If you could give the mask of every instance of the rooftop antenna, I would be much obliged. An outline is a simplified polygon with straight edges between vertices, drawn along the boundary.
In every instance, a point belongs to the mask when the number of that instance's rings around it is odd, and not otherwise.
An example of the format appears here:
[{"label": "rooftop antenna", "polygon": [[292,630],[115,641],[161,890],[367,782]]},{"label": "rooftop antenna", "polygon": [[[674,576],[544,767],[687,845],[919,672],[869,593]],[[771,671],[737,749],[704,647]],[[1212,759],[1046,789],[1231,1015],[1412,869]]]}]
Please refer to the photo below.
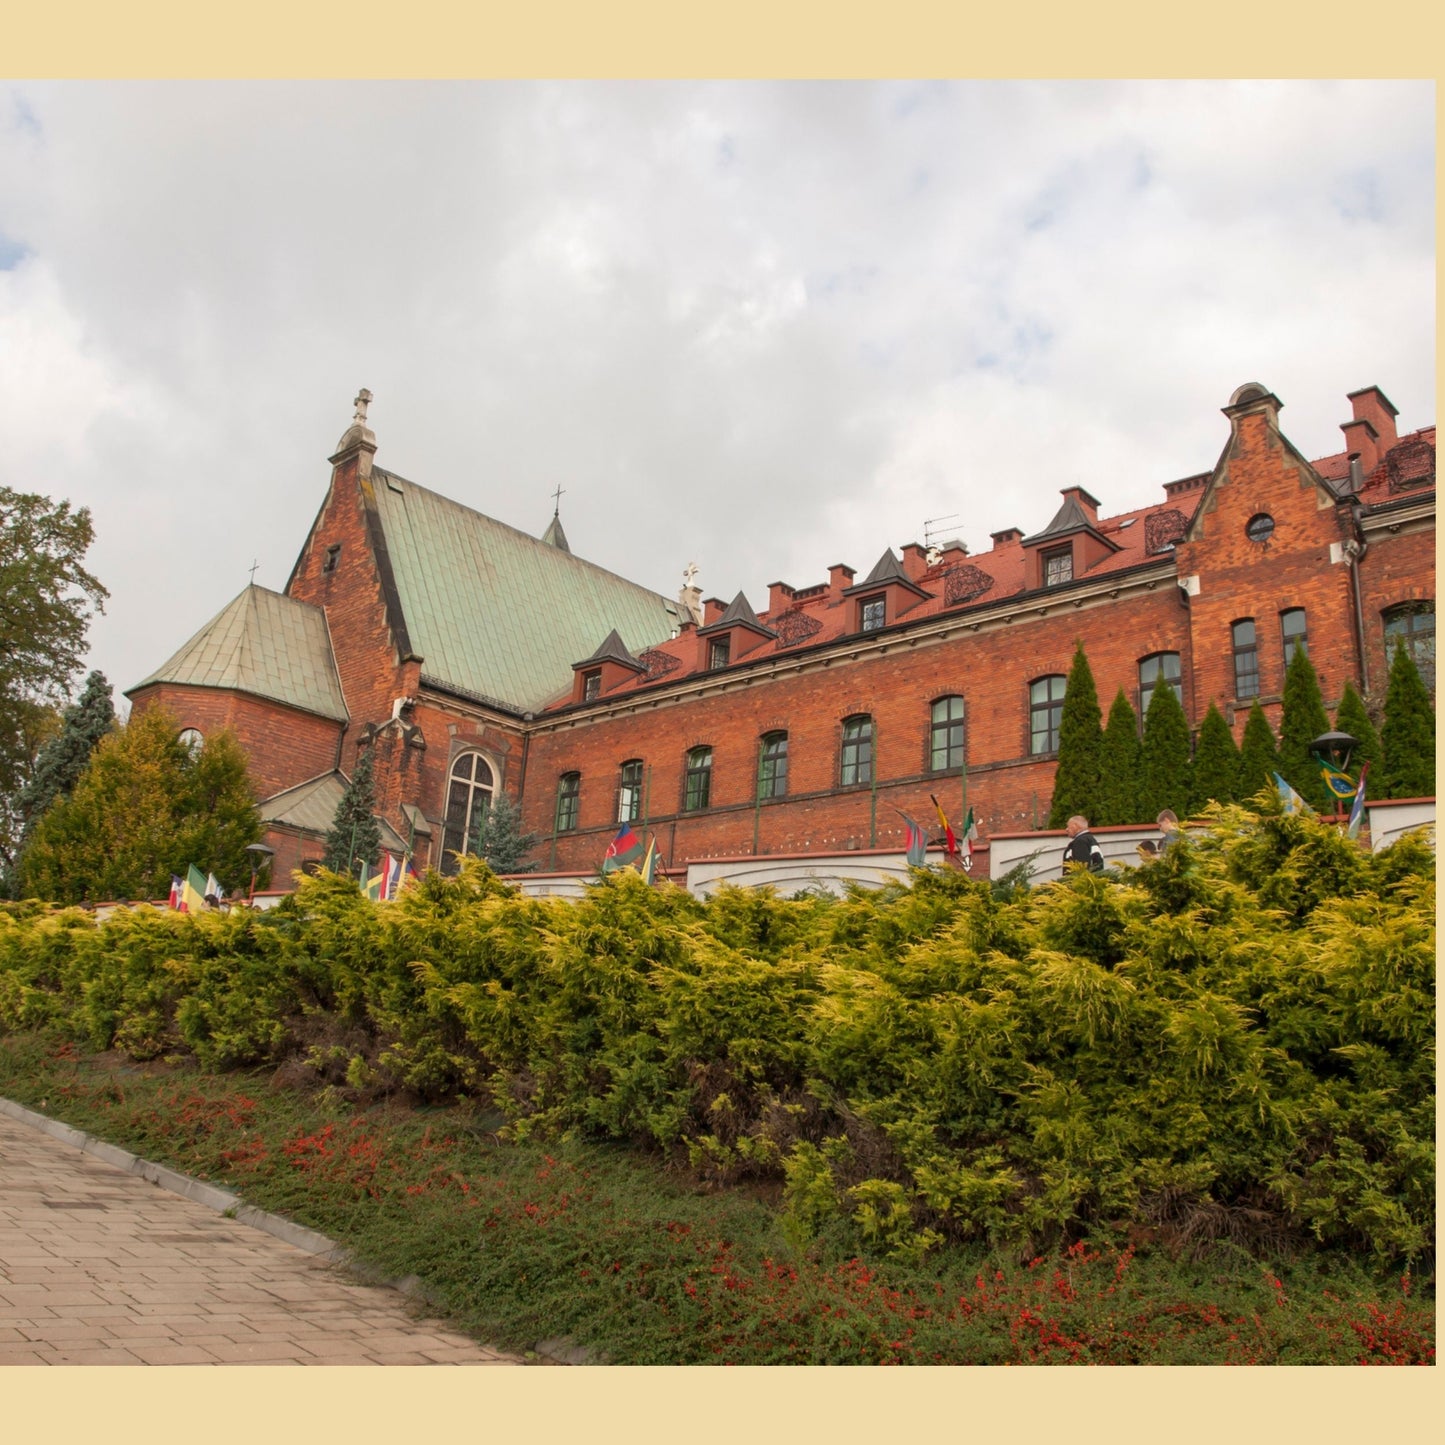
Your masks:
[{"label": "rooftop antenna", "polygon": [[959,513],[926,520],[924,524],[924,546],[931,562],[935,561],[940,551],[938,540],[945,531],[956,530],[949,524],[955,524],[960,520]]}]

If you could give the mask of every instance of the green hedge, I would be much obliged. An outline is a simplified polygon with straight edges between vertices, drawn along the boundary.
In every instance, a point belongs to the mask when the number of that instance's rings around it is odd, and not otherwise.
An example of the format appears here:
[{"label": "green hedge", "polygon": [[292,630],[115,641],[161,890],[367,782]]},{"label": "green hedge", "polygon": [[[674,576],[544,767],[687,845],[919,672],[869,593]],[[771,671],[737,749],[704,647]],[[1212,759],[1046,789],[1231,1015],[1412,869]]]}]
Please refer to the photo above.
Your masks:
[{"label": "green hedge", "polygon": [[400,1091],[430,1101],[461,1095],[495,1102],[517,1134],[576,1134],[659,1146],[721,1184],[753,1176],[778,1182],[797,1235],[842,1228],[908,1259],[940,1240],[980,1239],[1026,1249],[1142,1225],[1196,1241],[1305,1235],[1393,1260],[1427,1257],[1434,1221],[1434,855],[1418,837],[1369,856],[1320,820],[1222,809],[1209,830],[1132,874],[1084,874],[1013,897],[957,874],[917,872],[911,882],[834,900],[725,889],[708,902],[619,873],[576,902],[527,898],[471,864],[454,880],[431,875],[392,904],[368,903],[348,880],[322,874],[273,911],[191,916],[132,909],[98,926],[87,913],[20,903],[0,909],[0,1032],[44,1028],[140,1059],[188,1052],[209,1069],[264,1065],[364,1097]]}]

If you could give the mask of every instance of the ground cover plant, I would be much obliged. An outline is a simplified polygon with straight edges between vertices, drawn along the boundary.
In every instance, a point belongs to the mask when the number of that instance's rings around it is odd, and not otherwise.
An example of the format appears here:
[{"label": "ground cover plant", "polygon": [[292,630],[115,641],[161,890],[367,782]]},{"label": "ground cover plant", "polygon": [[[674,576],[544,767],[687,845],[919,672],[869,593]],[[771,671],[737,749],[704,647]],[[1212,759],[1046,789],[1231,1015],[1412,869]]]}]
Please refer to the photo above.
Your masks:
[{"label": "ground cover plant", "polygon": [[[248,1072],[247,1096],[339,1111],[292,1141],[267,1143],[268,1189],[306,1175],[293,1160],[368,1149],[347,1120],[403,1106],[492,1121],[506,1148],[488,1147],[488,1167],[550,1155],[556,1175],[600,1167],[667,1171],[687,1202],[706,1188],[708,1210],[756,1208],[770,1242],[744,1265],[717,1258],[665,1301],[685,1327],[676,1349],[750,1349],[777,1358],[882,1358],[875,1336],[819,1329],[816,1315],[852,1269],[911,1315],[900,1358],[931,1360],[963,1328],[958,1280],[993,1259],[1012,1305],[1038,1313],[1060,1260],[1084,1280],[1089,1309],[1104,1310],[1111,1268],[1204,1271],[1198,1279],[1290,1279],[1290,1269],[1375,1283],[1371,1303],[1399,1326],[1432,1293],[1434,1208],[1434,857],[1418,838],[1369,855],[1321,820],[1224,807],[1208,832],[1129,875],[1079,875],[1037,890],[996,889],[958,874],[916,873],[912,883],[836,900],[728,890],[707,901],[618,874],[577,902],[526,898],[474,865],[373,905],[347,879],[319,876],[276,910],[195,917],[133,910],[98,926],[84,911],[7,904],[0,916],[0,1034],[119,1057],[133,1066]],[[739,1229],[680,1217],[691,1228],[663,1258],[656,1228],[636,1225],[586,1290],[556,1295],[618,1323],[661,1278],[673,1278],[701,1241],[737,1242]],[[461,1235],[427,1247],[428,1270],[456,1270],[461,1300],[483,1276],[492,1320],[507,1314],[494,1297],[563,1266],[515,1259]],[[384,1210],[350,1196],[339,1221],[385,1216],[375,1246],[427,1218],[469,1220],[472,1193],[410,1177]],[[1086,1359],[1143,1358],[1114,1337],[1124,1324],[1058,1296],[1041,1316]],[[1211,1358],[1317,1358],[1320,1325],[1282,1353],[1224,1326]],[[1188,1292],[1170,1300],[1237,1323],[1249,1310]],[[762,1299],[794,1301],[767,1329],[754,1306]],[[678,1359],[654,1338],[639,1357]],[[266,1208],[334,1208],[280,1197]],[[242,1155],[205,1166],[244,1172]],[[733,1345],[712,1332],[733,1319]],[[1069,1355],[1055,1341],[1038,1358]]]}]

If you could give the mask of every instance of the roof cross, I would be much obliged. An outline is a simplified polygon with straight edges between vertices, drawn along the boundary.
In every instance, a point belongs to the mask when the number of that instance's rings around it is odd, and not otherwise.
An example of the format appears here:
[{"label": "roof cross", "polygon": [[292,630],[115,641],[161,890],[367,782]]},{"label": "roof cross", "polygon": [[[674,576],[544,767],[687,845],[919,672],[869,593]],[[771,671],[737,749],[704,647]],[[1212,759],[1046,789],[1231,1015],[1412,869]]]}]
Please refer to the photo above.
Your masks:
[{"label": "roof cross", "polygon": [[355,400],[356,412],[353,420],[365,427],[367,421],[367,407],[373,397],[368,389],[362,388]]},{"label": "roof cross", "polygon": [[554,499],[554,517],[559,515],[560,503],[560,496],[565,494],[565,489],[561,489],[560,484],[557,489],[551,494]]},{"label": "roof cross", "polygon": [[254,575],[259,566],[259,561],[257,558],[253,563],[249,570],[251,584],[254,585]]}]

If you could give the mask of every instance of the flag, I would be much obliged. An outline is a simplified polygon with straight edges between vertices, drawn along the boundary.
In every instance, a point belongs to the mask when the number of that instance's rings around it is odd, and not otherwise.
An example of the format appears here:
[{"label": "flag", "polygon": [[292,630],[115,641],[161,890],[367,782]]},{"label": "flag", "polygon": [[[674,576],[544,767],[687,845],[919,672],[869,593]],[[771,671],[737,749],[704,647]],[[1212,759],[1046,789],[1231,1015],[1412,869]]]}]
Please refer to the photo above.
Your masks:
[{"label": "flag", "polygon": [[656,864],[656,856],[655,839],[651,839],[648,845],[645,857],[638,870],[644,883],[651,887],[654,883]]},{"label": "flag", "polygon": [[215,897],[218,902],[225,897],[225,891],[220,884],[214,873],[208,873],[205,886],[205,894],[209,897]]},{"label": "flag", "polygon": [[978,835],[972,807],[970,806],[963,828],[962,836],[963,852],[963,865],[966,870],[971,869],[972,851],[972,845]]},{"label": "flag", "polygon": [[930,793],[930,798],[936,808],[941,825],[944,831],[943,839],[945,859],[951,862],[957,862],[959,854],[959,848],[957,839],[936,797]]},{"label": "flag", "polygon": [[394,899],[399,892],[404,880],[403,860],[401,856],[385,853],[384,879],[382,889],[382,897],[389,900]]},{"label": "flag", "polygon": [[194,912],[198,913],[204,910],[205,878],[195,865],[188,865],[186,873],[181,882],[181,898],[180,907],[181,911]]},{"label": "flag", "polygon": [[1369,765],[1367,760],[1362,766],[1359,782],[1356,790],[1347,828],[1347,836],[1352,839],[1356,838],[1364,818],[1365,807],[1366,776]]},{"label": "flag", "polygon": [[1285,814],[1308,813],[1314,812],[1305,801],[1281,776],[1278,772],[1271,772],[1273,777]]},{"label": "flag", "polygon": [[608,846],[601,867],[601,872],[604,876],[632,862],[643,850],[643,845],[629,822],[624,822],[620,827],[617,834]]},{"label": "flag", "polygon": [[910,867],[920,867],[925,866],[927,842],[926,831],[910,816],[896,809],[904,820],[906,831],[906,861]]},{"label": "flag", "polygon": [[375,875],[366,880],[363,890],[366,897],[374,901],[380,901],[383,896],[382,891],[386,873],[386,865],[383,861],[379,870]]},{"label": "flag", "polygon": [[183,881],[178,875],[172,875],[171,884],[168,902],[168,907],[178,910],[183,910],[184,906],[182,897]]},{"label": "flag", "polygon": [[1335,797],[1343,799],[1353,796],[1356,790],[1355,783],[1343,772],[1325,761],[1322,765],[1322,773],[1326,786]]}]

